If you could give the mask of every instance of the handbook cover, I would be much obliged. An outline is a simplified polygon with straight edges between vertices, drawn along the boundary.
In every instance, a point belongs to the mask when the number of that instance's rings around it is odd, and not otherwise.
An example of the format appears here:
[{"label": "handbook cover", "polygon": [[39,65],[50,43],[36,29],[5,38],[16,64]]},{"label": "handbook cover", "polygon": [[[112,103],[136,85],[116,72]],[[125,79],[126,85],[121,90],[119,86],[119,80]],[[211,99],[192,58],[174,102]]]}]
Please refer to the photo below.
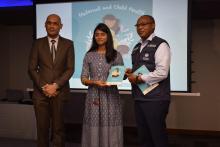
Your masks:
[{"label": "handbook cover", "polygon": [[120,85],[122,83],[125,73],[125,68],[126,70],[125,66],[119,65],[115,66],[112,66],[110,70],[109,69],[109,73],[106,83],[110,85]]},{"label": "handbook cover", "polygon": [[[152,90],[160,84],[156,83],[152,85],[151,85],[147,83],[139,83],[141,84],[137,84],[137,85],[144,95],[145,95],[151,91]],[[132,74],[137,75],[149,74],[149,71],[145,65],[143,65],[137,69],[137,70]]]}]

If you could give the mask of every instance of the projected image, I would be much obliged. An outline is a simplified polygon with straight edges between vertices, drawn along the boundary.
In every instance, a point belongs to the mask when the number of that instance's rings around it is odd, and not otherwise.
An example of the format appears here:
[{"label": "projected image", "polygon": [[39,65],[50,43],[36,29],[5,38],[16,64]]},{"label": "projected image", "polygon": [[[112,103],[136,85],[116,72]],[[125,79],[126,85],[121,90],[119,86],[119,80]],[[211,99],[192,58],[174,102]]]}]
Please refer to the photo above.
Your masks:
[{"label": "projected image", "polygon": [[[110,28],[113,38],[114,44],[114,48],[121,53],[121,55],[127,54],[129,52],[129,48],[128,44],[132,41],[133,34],[130,34],[132,33],[127,30],[129,29],[124,29],[124,27],[121,23],[120,25],[120,19],[115,17],[115,16],[111,14],[109,14],[105,15],[102,19],[103,23],[104,23]],[[118,34],[120,33],[124,33],[125,37],[126,35],[125,39],[119,40],[118,38]]]}]

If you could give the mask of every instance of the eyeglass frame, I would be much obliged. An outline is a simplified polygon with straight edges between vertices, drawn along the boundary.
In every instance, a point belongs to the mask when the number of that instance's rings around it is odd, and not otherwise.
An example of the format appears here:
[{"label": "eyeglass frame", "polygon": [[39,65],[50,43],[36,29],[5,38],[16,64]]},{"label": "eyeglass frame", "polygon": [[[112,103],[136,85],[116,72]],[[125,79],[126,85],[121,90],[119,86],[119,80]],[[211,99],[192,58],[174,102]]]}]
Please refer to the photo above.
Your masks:
[{"label": "eyeglass frame", "polygon": [[133,25],[136,27],[145,26],[151,24],[153,24],[153,22],[150,22],[146,23],[142,23]]}]

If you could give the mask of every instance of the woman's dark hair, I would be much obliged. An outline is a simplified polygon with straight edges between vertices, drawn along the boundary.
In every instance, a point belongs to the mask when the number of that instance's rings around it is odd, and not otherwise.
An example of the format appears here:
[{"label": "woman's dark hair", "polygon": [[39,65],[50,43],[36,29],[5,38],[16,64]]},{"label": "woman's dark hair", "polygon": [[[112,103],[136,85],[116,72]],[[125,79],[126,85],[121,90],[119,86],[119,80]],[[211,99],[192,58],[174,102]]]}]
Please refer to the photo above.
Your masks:
[{"label": "woman's dark hair", "polygon": [[110,30],[107,25],[103,23],[99,23],[96,27],[93,33],[92,45],[91,46],[88,52],[95,51],[97,50],[98,46],[98,45],[95,39],[95,33],[98,29],[99,30],[106,33],[107,35],[107,41],[105,46],[106,48],[106,53],[105,55],[107,63],[109,63],[115,59],[117,55],[117,51],[114,49],[113,44],[113,38]]}]

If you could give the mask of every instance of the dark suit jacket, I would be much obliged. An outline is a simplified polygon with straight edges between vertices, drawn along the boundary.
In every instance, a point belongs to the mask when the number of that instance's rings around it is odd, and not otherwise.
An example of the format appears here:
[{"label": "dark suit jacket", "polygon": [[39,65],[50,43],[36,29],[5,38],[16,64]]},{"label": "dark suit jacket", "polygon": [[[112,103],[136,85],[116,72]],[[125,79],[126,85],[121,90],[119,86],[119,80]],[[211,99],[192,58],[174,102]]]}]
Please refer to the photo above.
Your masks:
[{"label": "dark suit jacket", "polygon": [[45,96],[42,91],[42,87],[46,84],[57,83],[59,86],[59,93],[58,97],[61,97],[64,101],[68,98],[70,90],[69,84],[69,80],[71,77],[74,71],[74,56],[75,58],[74,51],[73,42],[60,36],[58,42],[56,56],[55,61],[53,62],[50,50],[48,39],[47,37],[44,37],[36,40],[34,43],[30,54],[28,67],[28,71],[32,80],[34,85],[33,86],[34,90],[33,94],[33,98],[44,97],[46,97]]}]

